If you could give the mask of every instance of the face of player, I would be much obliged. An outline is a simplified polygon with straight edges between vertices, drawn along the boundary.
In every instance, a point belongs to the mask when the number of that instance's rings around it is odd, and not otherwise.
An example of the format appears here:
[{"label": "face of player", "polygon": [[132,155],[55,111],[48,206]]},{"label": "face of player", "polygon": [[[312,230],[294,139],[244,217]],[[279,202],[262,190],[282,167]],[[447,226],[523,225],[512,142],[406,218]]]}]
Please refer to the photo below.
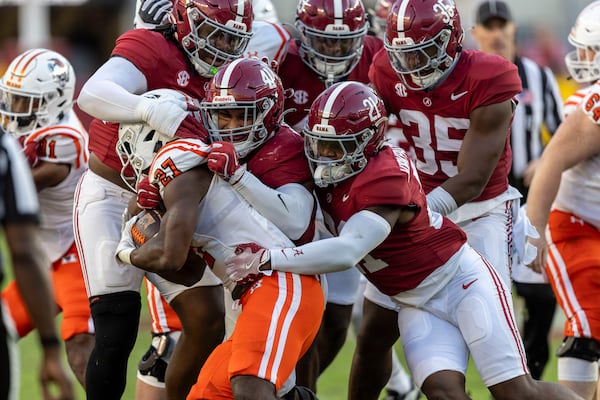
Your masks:
[{"label": "face of player", "polygon": [[[208,43],[208,47],[213,48],[227,54],[238,54],[245,45],[245,41],[238,36],[234,35],[207,23],[204,23],[199,26],[197,33],[200,38],[204,38]],[[214,55],[203,49],[199,49],[198,54],[202,60],[208,63],[213,63]],[[228,60],[217,58],[214,62],[214,66],[219,67]]]},{"label": "face of player", "polygon": [[253,125],[254,121],[253,115],[247,112],[246,108],[240,108],[238,109],[225,109],[217,111],[218,119],[218,126],[220,130],[233,130],[235,129]]},{"label": "face of player", "polygon": [[[343,160],[348,154],[352,154],[356,149],[356,143],[354,140],[348,141],[342,141],[334,139],[333,140],[329,140],[322,138],[316,141],[316,150],[315,154],[316,158],[331,160]],[[315,143],[313,143],[313,148],[315,147]]]},{"label": "face of player", "polygon": [[12,132],[17,133],[18,130],[24,128],[33,128],[36,120],[35,113],[39,108],[42,99],[29,96],[25,96],[4,91],[1,93],[0,106],[1,124],[3,129]]},{"label": "face of player", "polygon": [[359,38],[347,38],[345,39],[329,37],[322,37],[315,35],[310,37],[311,45],[314,50],[323,55],[333,57],[341,57],[349,55],[359,47],[361,42]]}]

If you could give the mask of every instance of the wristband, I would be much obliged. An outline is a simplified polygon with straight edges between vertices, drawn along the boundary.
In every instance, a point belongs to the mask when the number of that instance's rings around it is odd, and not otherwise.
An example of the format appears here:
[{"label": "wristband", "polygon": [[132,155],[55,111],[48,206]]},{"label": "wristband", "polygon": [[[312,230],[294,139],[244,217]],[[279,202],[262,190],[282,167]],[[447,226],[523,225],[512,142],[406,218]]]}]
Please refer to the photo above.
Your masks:
[{"label": "wristband", "polygon": [[449,214],[458,208],[457,204],[453,196],[440,186],[438,186],[433,190],[426,196],[427,200],[427,205],[434,211],[444,216]]},{"label": "wristband", "polygon": [[131,257],[131,253],[132,253],[134,249],[125,249],[127,250],[123,250],[118,253],[118,257],[123,263],[127,264],[132,265],[130,257]]},{"label": "wristband", "polygon": [[60,340],[55,336],[51,336],[49,337],[40,337],[40,342],[42,347],[44,348],[55,347],[60,346]]}]

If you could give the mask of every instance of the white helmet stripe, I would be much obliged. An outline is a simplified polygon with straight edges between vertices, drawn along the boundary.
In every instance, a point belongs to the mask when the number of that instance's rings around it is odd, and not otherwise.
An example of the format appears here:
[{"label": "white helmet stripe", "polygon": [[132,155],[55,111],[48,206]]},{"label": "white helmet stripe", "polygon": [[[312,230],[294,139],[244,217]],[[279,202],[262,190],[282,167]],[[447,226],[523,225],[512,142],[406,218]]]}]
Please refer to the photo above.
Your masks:
[{"label": "white helmet stripe", "polygon": [[409,1],[402,1],[402,2],[398,11],[397,26],[398,37],[400,38],[404,38],[405,37],[404,33],[405,29],[404,23],[407,9]]},{"label": "white helmet stripe", "polygon": [[[238,0],[237,5],[237,11],[236,18],[236,22],[242,23],[243,17],[245,14],[245,0]],[[247,29],[250,29],[250,27],[247,27]]]},{"label": "white helmet stripe", "polygon": [[346,82],[340,83],[329,97],[324,107],[321,122],[322,125],[327,125],[329,117],[330,117],[332,108],[342,90],[347,86],[354,82],[347,81]]},{"label": "white helmet stripe", "polygon": [[224,71],[222,80],[221,81],[221,87],[220,91],[219,96],[227,96],[227,92],[230,85],[229,86],[229,81],[233,72],[235,69],[238,63],[245,59],[243,58],[238,58],[229,64]]},{"label": "white helmet stripe", "polygon": [[337,25],[342,25],[343,23],[343,14],[344,8],[342,2],[342,0],[334,0],[333,6],[334,8],[334,24]]}]

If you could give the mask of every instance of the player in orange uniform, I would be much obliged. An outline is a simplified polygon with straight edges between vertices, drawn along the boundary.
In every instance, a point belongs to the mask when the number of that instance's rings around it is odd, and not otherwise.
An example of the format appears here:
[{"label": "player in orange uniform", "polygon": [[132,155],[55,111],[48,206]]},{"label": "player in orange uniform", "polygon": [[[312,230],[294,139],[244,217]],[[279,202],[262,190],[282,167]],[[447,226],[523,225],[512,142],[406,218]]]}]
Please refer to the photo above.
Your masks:
[{"label": "player in orange uniform", "polygon": [[[73,68],[67,59],[57,52],[37,47],[18,55],[10,64],[0,82],[0,115],[5,130],[18,138],[30,164],[38,193],[41,209],[41,230],[42,246],[50,267],[56,302],[63,315],[61,326],[61,334],[65,343],[68,361],[79,382],[85,386],[85,369],[94,341],[94,331],[79,259],[74,241],[72,208],[76,184],[88,165],[87,133],[72,108],[76,77]],[[6,303],[19,337],[24,337],[34,328],[14,280],[2,291],[2,300]]]}]

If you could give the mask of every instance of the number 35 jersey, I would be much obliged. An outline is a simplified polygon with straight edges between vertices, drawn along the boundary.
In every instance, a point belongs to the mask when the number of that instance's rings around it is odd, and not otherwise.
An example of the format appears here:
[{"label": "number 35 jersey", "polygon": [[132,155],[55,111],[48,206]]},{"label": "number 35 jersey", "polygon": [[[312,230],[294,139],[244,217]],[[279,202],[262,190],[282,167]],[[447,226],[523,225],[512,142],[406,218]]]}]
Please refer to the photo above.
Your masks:
[{"label": "number 35 jersey", "polygon": [[[369,72],[369,78],[385,102],[389,110],[398,115],[399,123],[408,142],[415,149],[416,165],[426,194],[458,173],[457,160],[465,135],[470,125],[470,114],[479,107],[499,103],[514,98],[521,90],[521,82],[515,65],[501,57],[473,50],[463,50],[454,69],[442,83],[431,91],[419,90],[408,90],[391,66],[386,51],[380,51],[375,58]],[[506,191],[508,187],[508,174],[511,167],[512,157],[510,146],[510,130],[507,129],[505,147],[496,167],[483,192],[475,201],[489,200]]]}]

